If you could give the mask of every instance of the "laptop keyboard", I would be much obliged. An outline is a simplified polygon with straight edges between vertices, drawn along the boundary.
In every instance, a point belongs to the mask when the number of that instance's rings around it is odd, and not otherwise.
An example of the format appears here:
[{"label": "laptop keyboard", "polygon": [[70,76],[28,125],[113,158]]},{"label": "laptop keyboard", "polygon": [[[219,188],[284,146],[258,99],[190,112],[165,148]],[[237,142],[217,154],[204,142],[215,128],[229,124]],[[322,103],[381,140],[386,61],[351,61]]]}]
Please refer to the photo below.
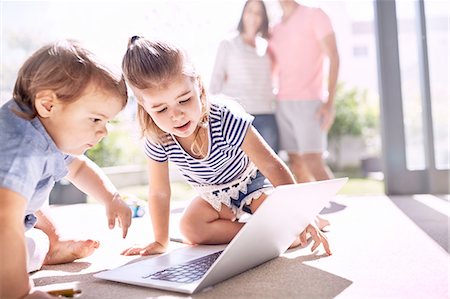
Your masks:
[{"label": "laptop keyboard", "polygon": [[207,271],[220,255],[224,251],[222,250],[185,263],[176,266],[170,267],[143,277],[144,278],[149,278],[157,280],[162,280],[174,282],[185,283],[189,283],[197,280],[201,278]]}]

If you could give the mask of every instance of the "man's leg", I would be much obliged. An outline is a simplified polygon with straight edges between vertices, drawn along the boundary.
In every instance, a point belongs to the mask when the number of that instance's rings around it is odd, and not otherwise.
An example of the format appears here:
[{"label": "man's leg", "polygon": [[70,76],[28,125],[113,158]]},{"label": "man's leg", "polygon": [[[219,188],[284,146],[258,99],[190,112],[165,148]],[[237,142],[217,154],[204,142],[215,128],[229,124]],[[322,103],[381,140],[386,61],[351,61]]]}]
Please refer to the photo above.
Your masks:
[{"label": "man's leg", "polygon": [[322,153],[306,153],[301,156],[302,161],[304,162],[305,168],[307,168],[309,172],[313,177],[316,180],[325,180],[334,178],[334,176],[332,172],[322,157]]},{"label": "man's leg", "polygon": [[308,168],[301,155],[297,153],[288,153],[289,159],[289,166],[291,170],[296,178],[296,180],[298,183],[314,181],[314,177],[310,170]]},{"label": "man's leg", "polygon": [[[303,167],[299,167],[301,173],[299,174],[304,176],[304,181],[297,181],[300,182],[307,182],[307,178],[310,181],[320,180],[324,180],[334,178],[334,176],[329,168],[325,163],[320,153],[307,153],[309,154],[297,155],[300,159],[295,160],[300,162]],[[318,215],[316,218],[316,224],[321,231],[326,227],[330,225],[330,222],[326,219]],[[305,176],[308,175],[308,177]]]}]

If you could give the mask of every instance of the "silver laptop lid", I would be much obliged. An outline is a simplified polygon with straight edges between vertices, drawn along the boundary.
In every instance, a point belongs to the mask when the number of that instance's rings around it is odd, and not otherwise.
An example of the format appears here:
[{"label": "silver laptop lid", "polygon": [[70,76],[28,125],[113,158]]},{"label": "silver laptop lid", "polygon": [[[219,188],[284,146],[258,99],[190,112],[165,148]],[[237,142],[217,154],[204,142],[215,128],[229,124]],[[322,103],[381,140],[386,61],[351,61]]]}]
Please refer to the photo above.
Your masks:
[{"label": "silver laptop lid", "polygon": [[348,178],[336,179],[291,185],[278,186],[272,192],[226,248],[204,277],[202,281],[196,289],[197,290],[213,285],[226,279],[263,263],[278,256],[287,250],[289,246],[332,198],[346,182]]}]

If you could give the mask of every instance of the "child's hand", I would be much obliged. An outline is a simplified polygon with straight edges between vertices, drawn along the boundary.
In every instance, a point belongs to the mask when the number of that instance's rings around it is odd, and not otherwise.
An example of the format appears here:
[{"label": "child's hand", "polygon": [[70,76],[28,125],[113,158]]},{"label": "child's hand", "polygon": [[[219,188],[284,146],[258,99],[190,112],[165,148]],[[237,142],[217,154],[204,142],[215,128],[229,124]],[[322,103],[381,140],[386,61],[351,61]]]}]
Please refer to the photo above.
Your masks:
[{"label": "child's hand", "polygon": [[307,245],[307,234],[309,233],[311,236],[314,243],[310,251],[314,251],[322,242],[322,244],[325,250],[328,255],[331,255],[331,251],[329,247],[329,244],[325,236],[316,226],[309,224],[305,229],[300,235],[300,242],[303,247]]},{"label": "child's hand", "polygon": [[134,246],[125,250],[120,254],[128,256],[133,255],[140,255],[144,256],[149,255],[164,253],[165,252],[167,248],[163,245],[161,243],[155,241],[155,242],[151,243],[145,247],[140,247]]},{"label": "child's hand", "polygon": [[127,234],[128,228],[131,224],[131,216],[132,212],[125,202],[123,201],[118,193],[116,193],[111,201],[107,203],[105,207],[108,220],[108,224],[110,229],[114,229],[116,217],[120,226],[123,231],[123,238],[125,238]]}]

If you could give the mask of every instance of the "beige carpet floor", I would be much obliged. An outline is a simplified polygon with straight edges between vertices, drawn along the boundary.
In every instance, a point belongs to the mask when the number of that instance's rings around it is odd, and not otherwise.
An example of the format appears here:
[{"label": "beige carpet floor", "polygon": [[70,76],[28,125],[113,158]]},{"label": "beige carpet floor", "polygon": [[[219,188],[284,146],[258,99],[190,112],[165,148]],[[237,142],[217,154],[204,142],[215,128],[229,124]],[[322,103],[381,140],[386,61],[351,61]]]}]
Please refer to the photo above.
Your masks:
[{"label": "beige carpet floor", "polygon": [[[337,196],[324,212],[333,225],[327,235],[332,247],[333,256],[324,257],[322,248],[312,254],[309,247],[290,251],[275,259],[221,283],[206,291],[190,296],[195,298],[387,298],[449,298],[449,284],[450,262],[448,250],[449,212],[449,197],[425,195],[414,197],[396,197],[376,196],[354,197]],[[53,207],[52,212],[64,235],[79,238],[93,238],[101,241],[101,246],[93,255],[70,264],[47,266],[31,275],[37,286],[52,285],[56,287],[77,285],[82,291],[80,298],[173,298],[190,297],[181,294],[101,280],[93,277],[94,273],[130,262],[139,258],[121,256],[120,252],[132,244],[149,242],[152,238],[149,216],[134,219],[127,239],[122,241],[120,229],[108,230],[102,206],[93,204]],[[171,235],[178,236],[176,225],[183,203],[172,206]],[[172,243],[173,248],[183,245]]]}]

